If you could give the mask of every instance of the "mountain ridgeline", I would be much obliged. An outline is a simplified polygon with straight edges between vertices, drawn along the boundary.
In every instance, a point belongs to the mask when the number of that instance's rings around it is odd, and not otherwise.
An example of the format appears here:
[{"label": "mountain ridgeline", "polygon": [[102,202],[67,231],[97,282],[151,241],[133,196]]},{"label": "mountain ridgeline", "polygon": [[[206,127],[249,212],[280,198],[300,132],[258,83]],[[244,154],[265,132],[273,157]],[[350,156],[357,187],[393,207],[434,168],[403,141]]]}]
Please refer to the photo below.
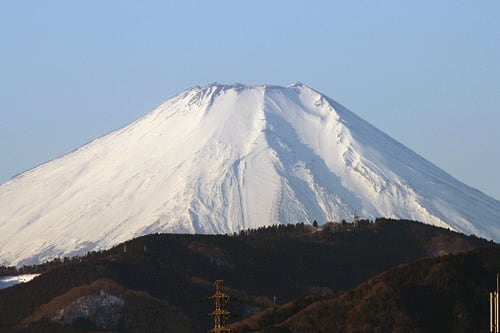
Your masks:
[{"label": "mountain ridgeline", "polygon": [[[378,219],[374,223],[364,220],[355,223],[328,223],[319,227],[306,224],[268,226],[228,235],[153,234],[128,241],[109,250],[23,268],[24,273],[43,272],[40,276],[27,283],[0,290],[0,332],[7,332],[185,332],[204,332],[213,327],[210,315],[214,307],[208,297],[215,292],[213,280],[225,279],[225,292],[230,295],[229,309],[233,315],[230,320],[234,332],[389,332],[469,332],[487,326],[487,289],[494,285],[495,270],[500,269],[500,251],[497,243],[424,224],[402,220]],[[450,329],[450,320],[461,326],[460,330]]]},{"label": "mountain ridgeline", "polygon": [[94,250],[105,249],[138,236],[154,233],[187,233],[220,234],[277,224],[293,224],[303,221],[338,221],[349,218],[353,212],[370,219],[380,216],[414,220],[489,239],[500,240],[500,202],[462,183],[371,125],[328,97],[298,82],[286,87],[266,85],[257,86],[212,84],[183,91],[133,123],[99,138],[68,154],[27,171],[0,186],[0,265],[26,265],[39,263],[58,257],[81,255]]}]

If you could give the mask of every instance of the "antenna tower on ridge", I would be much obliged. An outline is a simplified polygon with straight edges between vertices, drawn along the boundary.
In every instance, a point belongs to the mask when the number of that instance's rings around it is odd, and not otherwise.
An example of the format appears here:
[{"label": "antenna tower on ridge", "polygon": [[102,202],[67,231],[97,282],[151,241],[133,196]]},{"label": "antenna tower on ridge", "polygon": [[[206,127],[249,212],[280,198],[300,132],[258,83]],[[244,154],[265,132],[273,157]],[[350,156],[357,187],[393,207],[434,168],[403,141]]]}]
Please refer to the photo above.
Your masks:
[{"label": "antenna tower on ridge", "polygon": [[357,212],[357,210],[355,210],[353,214],[353,223],[356,227],[358,225],[359,221],[359,216]]}]

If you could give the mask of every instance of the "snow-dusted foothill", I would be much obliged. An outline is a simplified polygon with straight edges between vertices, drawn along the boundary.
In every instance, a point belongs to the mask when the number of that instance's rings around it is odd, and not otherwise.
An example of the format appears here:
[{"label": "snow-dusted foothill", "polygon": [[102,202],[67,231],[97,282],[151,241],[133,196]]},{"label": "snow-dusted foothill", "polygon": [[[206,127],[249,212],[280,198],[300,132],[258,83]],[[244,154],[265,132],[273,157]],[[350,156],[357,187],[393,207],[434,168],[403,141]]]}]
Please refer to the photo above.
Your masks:
[{"label": "snow-dusted foothill", "polygon": [[137,121],[93,141],[66,155],[25,172],[0,186],[0,264],[16,265],[42,262],[51,258],[83,254],[90,250],[106,248],[140,235],[158,232],[189,233],[231,233],[243,229],[282,223],[349,220],[355,211],[363,218],[387,217],[411,219],[500,241],[500,202],[464,184],[377,129],[336,102],[303,84],[298,83],[285,87],[265,85],[258,86],[213,84],[183,91]]},{"label": "snow-dusted foothill", "polygon": [[24,283],[28,282],[32,280],[36,277],[40,275],[41,274],[21,274],[23,275],[10,276],[6,276],[0,277],[0,289],[4,289],[12,286],[17,284]]}]

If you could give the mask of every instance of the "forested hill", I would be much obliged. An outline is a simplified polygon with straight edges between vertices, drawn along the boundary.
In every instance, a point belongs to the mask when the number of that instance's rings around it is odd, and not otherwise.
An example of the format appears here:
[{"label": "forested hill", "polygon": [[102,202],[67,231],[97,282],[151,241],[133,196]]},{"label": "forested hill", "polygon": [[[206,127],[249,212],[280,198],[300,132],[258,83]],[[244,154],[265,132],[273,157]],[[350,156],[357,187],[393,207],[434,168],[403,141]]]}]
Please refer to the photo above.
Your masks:
[{"label": "forested hill", "polygon": [[[212,327],[210,314],[214,307],[207,298],[214,293],[214,279],[225,279],[226,292],[231,296],[228,308],[233,315],[230,321],[239,321],[261,311],[308,296],[311,301],[331,297],[341,291],[351,289],[378,274],[396,266],[423,258],[468,251],[480,247],[499,247],[495,243],[424,224],[410,221],[379,219],[373,223],[361,221],[355,225],[348,223],[328,223],[321,227],[302,224],[283,226],[273,226],[232,235],[186,235],[160,234],[145,236],[126,242],[107,251],[90,253],[83,257],[54,261],[46,265],[24,268],[24,272],[43,272],[39,277],[28,283],[0,290],[0,332],[20,331],[39,332],[91,332],[95,331],[160,332],[203,332]],[[82,311],[82,303],[91,311]],[[456,277],[451,275],[445,278],[452,280]],[[279,324],[270,320],[269,325]]]},{"label": "forested hill", "polygon": [[496,290],[496,275],[500,269],[500,247],[478,249],[465,253],[425,259],[399,266],[370,279],[353,289],[330,296],[320,297],[309,296],[300,298],[283,305],[271,308],[232,324],[230,328],[235,332],[276,333],[344,333],[348,332],[369,333],[403,332],[408,333],[436,333],[451,332],[456,333],[489,332],[489,292]]}]

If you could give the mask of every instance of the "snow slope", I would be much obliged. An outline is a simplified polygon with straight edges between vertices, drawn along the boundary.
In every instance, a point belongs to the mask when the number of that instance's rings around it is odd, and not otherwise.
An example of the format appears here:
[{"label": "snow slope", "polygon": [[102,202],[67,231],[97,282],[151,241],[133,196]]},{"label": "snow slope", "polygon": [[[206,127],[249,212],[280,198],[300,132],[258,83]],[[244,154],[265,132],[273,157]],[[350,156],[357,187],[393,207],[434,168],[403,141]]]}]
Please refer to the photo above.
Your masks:
[{"label": "snow slope", "polygon": [[23,274],[25,275],[9,276],[0,277],[0,289],[5,289],[17,284],[24,283],[28,282],[32,280],[36,277],[40,275],[41,274]]},{"label": "snow slope", "polygon": [[69,256],[107,247],[140,235],[158,232],[191,233],[225,233],[272,224],[349,219],[354,211],[364,218],[387,217],[412,219],[500,241],[500,202],[460,182],[372,126],[339,104],[299,82],[287,87],[271,86],[222,85],[217,84],[189,89],[172,98],[147,115],[125,127],[95,140],[68,154],[26,172],[0,186],[0,264],[22,264],[35,263],[59,256]]}]

